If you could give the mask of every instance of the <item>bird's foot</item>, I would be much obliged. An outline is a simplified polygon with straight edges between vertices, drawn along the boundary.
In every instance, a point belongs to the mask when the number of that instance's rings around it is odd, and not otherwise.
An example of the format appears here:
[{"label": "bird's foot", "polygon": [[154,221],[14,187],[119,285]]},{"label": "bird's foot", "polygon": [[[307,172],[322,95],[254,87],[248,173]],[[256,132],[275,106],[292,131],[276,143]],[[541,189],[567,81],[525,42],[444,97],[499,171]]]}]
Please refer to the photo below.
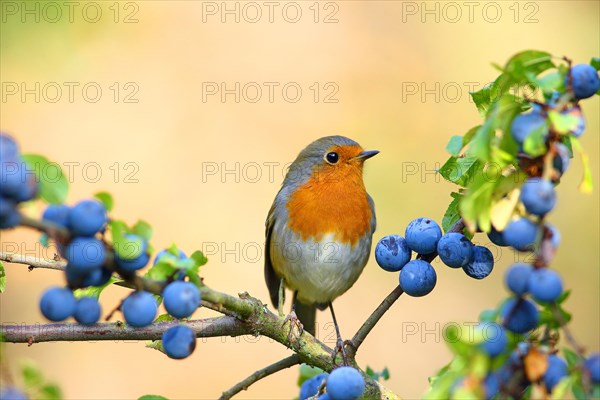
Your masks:
[{"label": "bird's foot", "polygon": [[347,354],[345,348],[345,346],[349,345],[354,347],[354,344],[349,340],[345,340],[345,341],[340,338],[338,338],[337,343],[333,351],[332,356],[332,361],[335,366],[336,362],[336,359],[339,353],[342,357],[343,366],[349,366]]},{"label": "bird's foot", "polygon": [[[285,318],[282,327],[289,322],[290,326],[288,334],[288,341],[290,344],[294,341],[300,338],[300,337],[304,331],[304,327],[293,309]],[[297,332],[297,336],[294,335],[294,330],[298,331]]]}]

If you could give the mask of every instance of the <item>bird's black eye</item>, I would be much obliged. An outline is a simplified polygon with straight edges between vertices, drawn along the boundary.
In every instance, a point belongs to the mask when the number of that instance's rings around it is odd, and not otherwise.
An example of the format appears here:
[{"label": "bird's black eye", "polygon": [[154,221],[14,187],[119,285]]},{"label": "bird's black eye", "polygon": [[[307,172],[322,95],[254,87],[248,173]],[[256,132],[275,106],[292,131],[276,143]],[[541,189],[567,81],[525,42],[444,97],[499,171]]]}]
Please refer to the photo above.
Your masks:
[{"label": "bird's black eye", "polygon": [[326,154],[325,158],[327,162],[331,164],[335,164],[338,162],[339,158],[339,157],[338,153],[334,152],[330,152]]}]

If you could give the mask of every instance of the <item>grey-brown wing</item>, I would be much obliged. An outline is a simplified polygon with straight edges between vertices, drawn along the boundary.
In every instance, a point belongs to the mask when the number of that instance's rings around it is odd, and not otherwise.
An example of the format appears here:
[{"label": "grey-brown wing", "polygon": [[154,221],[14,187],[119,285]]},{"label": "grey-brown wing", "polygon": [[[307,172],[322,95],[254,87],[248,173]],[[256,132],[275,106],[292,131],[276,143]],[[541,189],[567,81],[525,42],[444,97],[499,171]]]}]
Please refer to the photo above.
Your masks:
[{"label": "grey-brown wing", "polygon": [[373,234],[375,232],[376,228],[376,220],[375,205],[373,200],[369,194],[367,194],[368,201],[371,209],[371,212],[372,214],[370,223],[371,227],[371,234]]},{"label": "grey-brown wing", "polygon": [[280,277],[276,273],[273,267],[270,255],[272,232],[275,221],[274,211],[275,205],[274,203],[269,212],[266,222],[266,229],[265,252],[264,275],[266,284],[269,291],[271,301],[274,307],[277,308],[279,304],[279,297]]}]

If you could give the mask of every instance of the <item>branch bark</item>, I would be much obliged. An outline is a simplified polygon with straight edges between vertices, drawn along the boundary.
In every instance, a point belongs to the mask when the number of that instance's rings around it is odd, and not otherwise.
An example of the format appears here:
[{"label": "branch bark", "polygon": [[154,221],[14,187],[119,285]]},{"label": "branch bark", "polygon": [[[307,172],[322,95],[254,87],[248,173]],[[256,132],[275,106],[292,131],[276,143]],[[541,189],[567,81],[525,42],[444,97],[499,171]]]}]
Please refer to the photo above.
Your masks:
[{"label": "branch bark", "polygon": [[0,260],[15,263],[24,264],[34,268],[42,268],[56,270],[64,270],[66,266],[66,262],[62,260],[40,258],[29,256],[24,255],[16,253],[0,252]]},{"label": "branch bark", "polygon": [[4,341],[14,343],[28,343],[28,344],[59,341],[96,341],[119,340],[160,340],[164,332],[171,327],[182,324],[189,327],[196,333],[196,337],[238,336],[252,333],[252,328],[235,318],[227,316],[211,318],[186,321],[174,321],[155,323],[143,328],[132,328],[121,322],[113,323],[98,323],[91,326],[86,326],[75,323],[36,324],[32,325],[3,323],[0,327],[0,336]]}]

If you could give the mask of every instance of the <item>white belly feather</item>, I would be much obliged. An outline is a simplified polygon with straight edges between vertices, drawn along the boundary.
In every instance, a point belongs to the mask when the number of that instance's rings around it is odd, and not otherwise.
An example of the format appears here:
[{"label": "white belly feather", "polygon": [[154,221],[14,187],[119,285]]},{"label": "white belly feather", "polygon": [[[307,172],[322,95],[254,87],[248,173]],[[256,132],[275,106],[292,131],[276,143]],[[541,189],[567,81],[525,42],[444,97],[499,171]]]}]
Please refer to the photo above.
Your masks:
[{"label": "white belly feather", "polygon": [[311,239],[303,242],[299,236],[286,229],[276,223],[272,234],[270,253],[273,266],[277,274],[284,277],[287,286],[291,289],[298,292],[298,299],[304,303],[328,303],[346,291],[356,282],[368,260],[370,249],[370,235],[353,246],[335,242],[333,234],[324,235],[321,241],[316,242]]}]

